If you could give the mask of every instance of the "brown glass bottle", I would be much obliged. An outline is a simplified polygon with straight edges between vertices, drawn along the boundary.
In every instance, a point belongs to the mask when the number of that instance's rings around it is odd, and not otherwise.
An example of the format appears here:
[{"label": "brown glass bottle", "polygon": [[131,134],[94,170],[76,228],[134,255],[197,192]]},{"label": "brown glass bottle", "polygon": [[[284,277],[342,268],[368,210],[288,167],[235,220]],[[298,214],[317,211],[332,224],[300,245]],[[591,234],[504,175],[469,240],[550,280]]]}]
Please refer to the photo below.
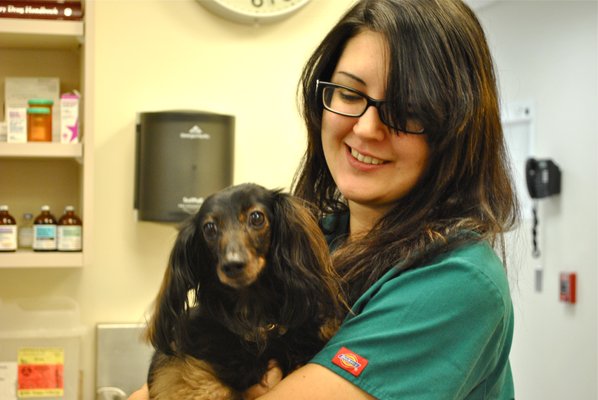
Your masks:
[{"label": "brown glass bottle", "polygon": [[57,246],[59,251],[82,251],[82,220],[75,214],[73,206],[67,206],[64,213],[60,218],[58,222],[57,231],[58,242]]},{"label": "brown glass bottle", "polygon": [[34,226],[33,251],[57,251],[57,222],[55,217],[51,214],[49,206],[45,205],[41,207],[41,213],[34,219]]},{"label": "brown glass bottle", "polygon": [[17,227],[15,218],[9,213],[8,206],[4,205],[0,205],[0,251],[4,252],[9,251],[16,251],[17,246],[16,242],[17,234]]}]

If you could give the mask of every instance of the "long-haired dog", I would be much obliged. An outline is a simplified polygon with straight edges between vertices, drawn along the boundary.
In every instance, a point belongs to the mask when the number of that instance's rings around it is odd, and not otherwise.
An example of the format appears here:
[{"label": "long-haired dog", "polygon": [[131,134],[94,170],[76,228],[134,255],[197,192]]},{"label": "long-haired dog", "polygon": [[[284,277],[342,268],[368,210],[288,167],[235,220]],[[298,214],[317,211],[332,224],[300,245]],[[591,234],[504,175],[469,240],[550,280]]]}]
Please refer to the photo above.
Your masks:
[{"label": "long-haired dog", "polygon": [[197,213],[183,225],[176,240],[148,328],[147,337],[156,350],[148,376],[151,399],[241,399],[244,391],[261,380],[267,369],[270,360],[276,360],[285,375],[306,362],[319,350],[335,331],[346,310],[342,297],[339,280],[331,265],[327,245],[315,219],[299,200],[290,195],[253,184],[241,184],[216,193],[206,199]]}]

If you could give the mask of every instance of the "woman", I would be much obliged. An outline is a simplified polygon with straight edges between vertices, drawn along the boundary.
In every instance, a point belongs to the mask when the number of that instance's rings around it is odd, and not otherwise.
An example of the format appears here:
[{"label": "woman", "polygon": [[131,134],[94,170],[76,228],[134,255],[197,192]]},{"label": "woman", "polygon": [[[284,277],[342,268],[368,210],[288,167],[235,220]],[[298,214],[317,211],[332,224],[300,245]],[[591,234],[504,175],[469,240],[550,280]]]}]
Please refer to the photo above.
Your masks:
[{"label": "woman", "polygon": [[489,244],[501,243],[502,233],[513,226],[518,214],[503,140],[493,65],[482,29],[472,11],[458,0],[365,0],[357,3],[329,33],[305,66],[302,78],[303,115],[308,129],[308,147],[302,167],[295,180],[295,194],[315,203],[325,216],[323,226],[333,249],[334,264],[347,280],[353,311],[336,335],[312,362],[281,381],[263,399],[369,399],[514,399],[508,358],[513,328],[512,307],[505,270]]},{"label": "woman", "polygon": [[355,4],[325,38],[305,66],[301,81],[302,109],[308,132],[308,149],[294,183],[294,193],[316,204],[321,211],[323,231],[327,234],[335,265],[345,278],[353,310],[334,337],[312,361],[279,382],[279,372],[274,367],[266,377],[267,385],[254,387],[247,399],[266,392],[260,399],[514,399],[513,386],[508,358],[513,332],[513,313],[505,269],[492,247],[502,247],[502,234],[514,226],[519,211],[509,176],[508,163],[503,140],[493,65],[482,29],[472,11],[459,0],[362,0]]}]

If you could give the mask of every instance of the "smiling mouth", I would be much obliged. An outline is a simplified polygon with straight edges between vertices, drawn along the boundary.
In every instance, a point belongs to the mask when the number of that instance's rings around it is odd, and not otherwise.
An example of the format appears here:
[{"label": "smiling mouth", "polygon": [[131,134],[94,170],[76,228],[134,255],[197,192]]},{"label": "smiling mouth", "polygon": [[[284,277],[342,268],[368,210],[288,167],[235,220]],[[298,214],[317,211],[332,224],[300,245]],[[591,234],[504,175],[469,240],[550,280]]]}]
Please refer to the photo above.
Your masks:
[{"label": "smiling mouth", "polygon": [[366,156],[360,153],[356,150],[352,148],[350,148],[351,155],[356,159],[363,163],[373,165],[379,165],[384,163],[385,161],[370,156]]}]

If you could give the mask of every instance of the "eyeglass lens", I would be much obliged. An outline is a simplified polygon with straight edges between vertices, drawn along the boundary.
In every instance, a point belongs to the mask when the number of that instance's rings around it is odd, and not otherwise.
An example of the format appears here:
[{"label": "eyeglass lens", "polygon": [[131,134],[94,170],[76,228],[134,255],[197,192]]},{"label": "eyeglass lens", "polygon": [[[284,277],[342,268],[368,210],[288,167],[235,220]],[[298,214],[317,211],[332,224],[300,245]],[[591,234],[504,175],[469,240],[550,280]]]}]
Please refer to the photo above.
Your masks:
[{"label": "eyeglass lens", "polygon": [[357,93],[341,87],[326,86],[323,90],[324,105],[333,111],[350,116],[361,116],[365,110],[368,103],[366,98]]},{"label": "eyeglass lens", "polygon": [[343,115],[353,117],[359,117],[364,114],[369,104],[376,106],[379,116],[382,122],[393,129],[411,133],[423,133],[423,129],[419,124],[413,129],[406,130],[394,122],[389,116],[388,103],[382,102],[375,102],[369,99],[359,92],[344,87],[327,85],[325,83],[322,92],[324,106],[331,111]]}]

